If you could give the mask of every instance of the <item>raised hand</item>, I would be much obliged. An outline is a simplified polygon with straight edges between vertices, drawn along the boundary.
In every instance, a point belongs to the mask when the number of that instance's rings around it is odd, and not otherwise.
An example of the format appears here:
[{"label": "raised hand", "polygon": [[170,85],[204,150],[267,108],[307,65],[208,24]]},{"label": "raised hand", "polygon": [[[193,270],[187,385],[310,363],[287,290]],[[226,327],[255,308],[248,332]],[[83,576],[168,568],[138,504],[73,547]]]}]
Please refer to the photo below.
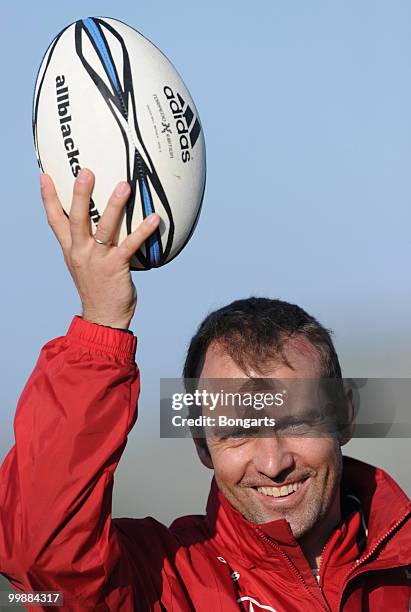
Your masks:
[{"label": "raised hand", "polygon": [[73,198],[69,218],[66,217],[58,197],[51,177],[45,173],[41,175],[41,193],[49,224],[61,245],[65,261],[77,288],[82,303],[84,319],[95,323],[127,329],[135,311],[137,300],[136,289],[131,277],[130,268],[130,259],[160,224],[160,217],[156,214],[149,215],[119,246],[114,246],[112,242],[117,234],[126,203],[130,195],[130,187],[127,182],[118,183],[101,217],[94,238],[91,233],[91,222],[89,216],[89,205],[94,183],[94,174],[89,170],[83,169],[74,183]]}]

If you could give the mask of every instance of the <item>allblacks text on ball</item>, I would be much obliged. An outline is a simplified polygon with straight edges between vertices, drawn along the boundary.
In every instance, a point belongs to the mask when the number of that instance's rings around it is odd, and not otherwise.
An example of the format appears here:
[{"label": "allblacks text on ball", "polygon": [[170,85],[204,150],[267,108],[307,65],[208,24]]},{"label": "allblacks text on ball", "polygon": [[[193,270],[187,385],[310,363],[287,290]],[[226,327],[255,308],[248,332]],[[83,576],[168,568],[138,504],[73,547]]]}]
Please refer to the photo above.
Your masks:
[{"label": "allblacks text on ball", "polygon": [[122,240],[138,226],[145,217],[155,211],[161,216],[160,227],[131,259],[131,269],[148,269],[168,263],[181,251],[191,236],[199,217],[205,188],[206,166],[204,135],[194,102],[175,68],[159,49],[133,28],[115,19],[94,17],[76,21],[64,29],[51,43],[40,66],[35,87],[33,105],[33,134],[39,167],[52,176],[65,212],[69,215],[73,183],[81,168],[88,167],[94,172],[96,179],[89,212],[94,232],[115,184],[125,180],[131,185],[132,194],[126,206],[116,242]]}]

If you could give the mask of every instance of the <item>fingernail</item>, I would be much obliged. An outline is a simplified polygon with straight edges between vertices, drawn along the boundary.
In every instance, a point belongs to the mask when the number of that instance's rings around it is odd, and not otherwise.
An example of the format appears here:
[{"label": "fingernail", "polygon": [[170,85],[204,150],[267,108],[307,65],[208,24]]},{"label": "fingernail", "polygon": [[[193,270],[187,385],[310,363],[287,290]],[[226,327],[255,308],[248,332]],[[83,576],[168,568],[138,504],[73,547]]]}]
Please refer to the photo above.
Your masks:
[{"label": "fingernail", "polygon": [[122,182],[118,184],[116,188],[115,193],[117,196],[121,197],[127,194],[129,190],[129,186],[127,182]]},{"label": "fingernail", "polygon": [[87,170],[88,169],[81,169],[81,170],[77,178],[77,181],[81,183],[86,183],[88,180],[89,174]]},{"label": "fingernail", "polygon": [[147,217],[149,223],[152,224],[156,224],[158,221],[159,216],[155,213],[153,213]]}]

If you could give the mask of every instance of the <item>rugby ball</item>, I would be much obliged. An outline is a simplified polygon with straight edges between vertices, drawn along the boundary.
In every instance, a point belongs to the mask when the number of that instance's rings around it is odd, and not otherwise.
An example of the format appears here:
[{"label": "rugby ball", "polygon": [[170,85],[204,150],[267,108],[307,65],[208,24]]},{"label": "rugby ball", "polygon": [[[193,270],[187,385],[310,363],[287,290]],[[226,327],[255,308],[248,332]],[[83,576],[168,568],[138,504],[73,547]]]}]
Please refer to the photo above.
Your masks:
[{"label": "rugby ball", "polygon": [[140,224],[145,217],[155,211],[161,216],[160,226],[130,262],[131,269],[148,269],[168,263],[180,252],[190,238],[198,220],[204,193],[206,168],[204,136],[197,110],[188,90],[173,65],[157,47],[141,34],[123,22],[110,18],[91,17],[74,22],[60,32],[47,49],[38,73],[33,97],[33,133],[36,153],[40,169],[52,176],[65,213],[69,215],[74,181],[83,166],[94,171],[96,179],[89,212],[93,234],[115,185],[120,181],[128,181],[132,190],[115,243],[119,243]]}]

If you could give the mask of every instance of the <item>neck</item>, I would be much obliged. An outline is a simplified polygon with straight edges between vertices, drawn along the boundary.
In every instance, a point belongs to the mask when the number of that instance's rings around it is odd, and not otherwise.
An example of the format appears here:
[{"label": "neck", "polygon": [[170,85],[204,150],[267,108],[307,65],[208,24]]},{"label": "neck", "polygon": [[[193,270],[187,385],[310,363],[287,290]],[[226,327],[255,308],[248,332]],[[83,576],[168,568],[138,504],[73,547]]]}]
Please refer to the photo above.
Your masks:
[{"label": "neck", "polygon": [[309,564],[312,569],[319,568],[325,547],[335,529],[341,520],[340,497],[341,496],[337,495],[334,502],[333,506],[327,516],[309,532],[298,539],[301,548]]}]

